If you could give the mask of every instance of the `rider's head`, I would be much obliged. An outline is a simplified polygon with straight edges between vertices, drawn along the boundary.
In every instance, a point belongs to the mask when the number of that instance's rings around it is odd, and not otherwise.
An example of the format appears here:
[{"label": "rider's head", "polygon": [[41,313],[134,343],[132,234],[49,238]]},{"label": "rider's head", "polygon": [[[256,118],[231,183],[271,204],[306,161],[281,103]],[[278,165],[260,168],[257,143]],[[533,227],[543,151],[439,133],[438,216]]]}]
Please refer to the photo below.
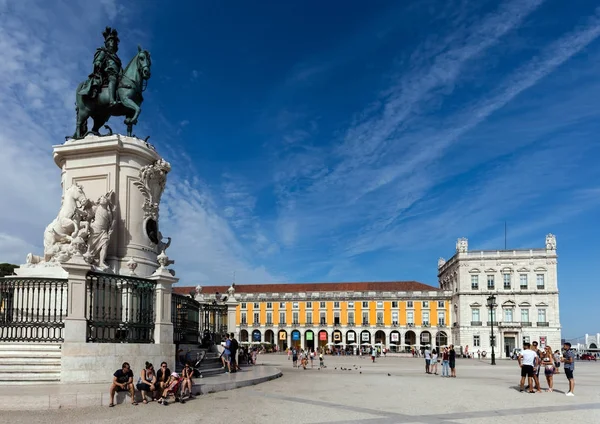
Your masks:
[{"label": "rider's head", "polygon": [[113,53],[116,53],[118,50],[118,44],[117,40],[113,37],[111,37],[106,40],[105,45],[106,48]]}]

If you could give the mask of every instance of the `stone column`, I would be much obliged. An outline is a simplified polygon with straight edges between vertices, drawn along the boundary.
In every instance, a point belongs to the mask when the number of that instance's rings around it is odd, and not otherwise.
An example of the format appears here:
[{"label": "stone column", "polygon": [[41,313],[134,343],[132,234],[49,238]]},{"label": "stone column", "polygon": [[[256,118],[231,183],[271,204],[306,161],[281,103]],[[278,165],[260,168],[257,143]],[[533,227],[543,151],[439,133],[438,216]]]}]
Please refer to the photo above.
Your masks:
[{"label": "stone column", "polygon": [[68,314],[64,321],[64,342],[85,343],[87,339],[86,300],[87,296],[86,283],[86,276],[92,267],[84,260],[82,255],[78,254],[73,256],[68,262],[62,264],[62,268],[68,273]]},{"label": "stone column", "polygon": [[154,340],[155,344],[173,344],[173,325],[171,319],[171,311],[172,285],[176,283],[179,279],[174,277],[165,267],[161,266],[148,279],[156,281],[155,314],[155,319]]},{"label": "stone column", "polygon": [[236,319],[236,312],[239,302],[236,300],[234,295],[230,295],[226,301],[227,309],[227,318],[228,330],[227,330],[229,334],[237,332],[236,331],[237,324]]}]

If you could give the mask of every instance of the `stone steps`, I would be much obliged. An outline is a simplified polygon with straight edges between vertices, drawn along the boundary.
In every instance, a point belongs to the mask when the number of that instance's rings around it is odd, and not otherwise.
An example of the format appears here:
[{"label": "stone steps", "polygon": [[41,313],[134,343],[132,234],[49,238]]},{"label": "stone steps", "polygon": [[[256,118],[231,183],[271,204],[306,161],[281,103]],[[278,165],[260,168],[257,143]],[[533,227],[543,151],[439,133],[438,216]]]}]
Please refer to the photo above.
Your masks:
[{"label": "stone steps", "polygon": [[36,344],[22,343],[0,343],[0,385],[46,384],[56,383],[60,382],[61,374],[61,344],[44,344],[40,343]]}]

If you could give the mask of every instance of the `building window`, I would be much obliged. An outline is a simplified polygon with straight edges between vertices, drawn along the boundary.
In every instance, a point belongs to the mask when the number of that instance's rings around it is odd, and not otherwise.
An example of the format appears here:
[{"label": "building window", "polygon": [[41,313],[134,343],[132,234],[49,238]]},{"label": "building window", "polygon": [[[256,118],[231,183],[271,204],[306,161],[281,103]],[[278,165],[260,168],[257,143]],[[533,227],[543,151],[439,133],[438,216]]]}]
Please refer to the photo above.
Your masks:
[{"label": "building window", "polygon": [[307,324],[311,324],[313,323],[312,316],[312,312],[307,312],[306,315],[306,322]]},{"label": "building window", "polygon": [[255,302],[254,304],[253,302],[253,308],[256,309],[260,309],[260,307],[259,303]]},{"label": "building window", "polygon": [[546,323],[546,309],[542,308],[538,309],[538,323]]},{"label": "building window", "polygon": [[504,310],[504,321],[507,322],[513,322],[513,309],[509,308],[505,309]]},{"label": "building window", "polygon": [[245,309],[247,308],[247,304],[244,302],[242,302],[241,305],[241,309]]},{"label": "building window", "polygon": [[411,308],[415,307],[413,305],[413,301],[407,301],[407,308]]},{"label": "building window", "polygon": [[521,309],[521,322],[530,322],[529,315],[529,309]]},{"label": "building window", "polygon": [[492,290],[495,288],[495,284],[494,277],[493,275],[487,275],[487,288]]},{"label": "building window", "polygon": [[383,312],[377,312],[377,324],[378,324],[382,325],[383,323]]},{"label": "building window", "polygon": [[478,290],[479,288],[479,275],[472,275],[471,278],[471,286],[472,290]]},{"label": "building window", "polygon": [[334,304],[334,308],[340,308],[340,303],[339,301],[335,301]]},{"label": "building window", "polygon": [[425,308],[429,308],[429,302],[427,301],[423,301],[422,303],[422,307]]},{"label": "building window", "polygon": [[511,289],[511,274],[506,273],[502,275],[504,276],[503,277],[504,289]]},{"label": "building window", "polygon": [[525,289],[525,291],[528,287],[528,278],[527,274],[520,274],[520,289]]},{"label": "building window", "polygon": [[430,318],[429,311],[423,311],[422,314],[422,321],[423,325],[428,325],[430,324],[429,319]]},{"label": "building window", "polygon": [[326,325],[326,314],[325,312],[321,312],[320,315],[320,324],[322,325]]},{"label": "building window", "polygon": [[279,304],[279,308],[281,309],[285,309],[286,307],[286,306],[285,302],[280,302]]},{"label": "building window", "polygon": [[253,322],[255,324],[260,323],[259,313],[257,312],[255,312],[253,316],[254,317]]},{"label": "building window", "polygon": [[292,317],[292,324],[299,324],[299,313],[297,312],[293,312]]},{"label": "building window", "polygon": [[272,312],[267,312],[266,315],[266,323],[271,325],[273,324],[272,317]]},{"label": "building window", "polygon": [[247,324],[247,317],[246,312],[242,312],[241,315],[241,323],[243,324]]},{"label": "building window", "polygon": [[355,323],[354,318],[354,312],[352,311],[353,312],[348,312],[348,322],[349,324],[353,324]]},{"label": "building window", "polygon": [[320,302],[320,309],[325,309],[326,307],[326,302]]},{"label": "building window", "polygon": [[286,324],[286,313],[284,312],[280,312],[280,316],[279,321],[280,324]]},{"label": "building window", "polygon": [[272,309],[273,305],[272,307],[272,302],[267,302],[266,307],[268,309]]},{"label": "building window", "polygon": [[536,283],[537,289],[544,289],[545,287],[544,275],[542,274],[537,274],[536,277]]},{"label": "building window", "polygon": [[348,302],[347,304],[349,309],[350,308],[354,308],[354,302],[352,301],[353,302]]},{"label": "building window", "polygon": [[369,312],[363,312],[362,315],[362,321],[363,325],[365,325],[369,323]]},{"label": "building window", "polygon": [[293,302],[293,309],[298,309],[299,307],[299,303],[297,302]]},{"label": "building window", "polygon": [[479,322],[481,321],[480,316],[480,309],[476,308],[475,308],[473,309],[472,310],[472,321],[475,322]]},{"label": "building window", "polygon": [[398,325],[398,312],[392,312],[392,325]]},{"label": "building window", "polygon": [[398,308],[398,301],[392,301],[391,304],[392,308]]},{"label": "building window", "polygon": [[407,311],[407,323],[410,324],[414,324],[414,312],[412,311]]},{"label": "building window", "polygon": [[368,301],[363,301],[362,303],[362,307],[364,308],[368,308],[369,306],[369,305]]},{"label": "building window", "polygon": [[473,346],[476,347],[480,347],[480,336],[478,335],[474,335],[473,338]]},{"label": "building window", "polygon": [[444,326],[446,325],[445,320],[445,312],[443,311],[438,311],[438,326]]},{"label": "building window", "polygon": [[438,301],[438,308],[444,308],[445,306],[445,302],[443,301]]},{"label": "building window", "polygon": [[341,312],[338,311],[334,312],[334,325],[340,325],[340,313]]},{"label": "building window", "polygon": [[306,308],[311,309],[312,309],[312,302],[306,302]]},{"label": "building window", "polygon": [[381,301],[377,301],[377,308],[383,308],[383,302]]},{"label": "building window", "polygon": [[523,336],[523,344],[530,343],[530,336]]},{"label": "building window", "polygon": [[496,316],[495,309],[493,310],[488,310],[488,321],[498,322],[497,321]]}]

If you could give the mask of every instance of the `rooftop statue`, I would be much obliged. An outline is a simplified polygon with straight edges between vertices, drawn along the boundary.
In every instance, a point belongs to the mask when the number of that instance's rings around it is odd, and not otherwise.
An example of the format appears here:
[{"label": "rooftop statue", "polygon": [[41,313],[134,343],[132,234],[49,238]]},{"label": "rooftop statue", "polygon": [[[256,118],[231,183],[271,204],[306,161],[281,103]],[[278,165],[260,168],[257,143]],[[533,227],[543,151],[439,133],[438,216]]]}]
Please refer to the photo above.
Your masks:
[{"label": "rooftop statue", "polygon": [[[132,137],[132,126],[137,124],[143,100],[142,92],[145,91],[147,82],[151,75],[151,62],[150,53],[138,45],[138,52],[124,69],[117,54],[119,42],[118,31],[107,26],[103,33],[104,39],[104,47],[98,48],[94,56],[93,69],[87,80],[78,85],[76,93],[76,128],[73,138],[78,140],[90,133],[100,136],[99,131],[111,116],[126,116],[124,123],[127,125],[127,135]],[[94,123],[92,130],[88,131],[87,119],[91,117]]]}]

